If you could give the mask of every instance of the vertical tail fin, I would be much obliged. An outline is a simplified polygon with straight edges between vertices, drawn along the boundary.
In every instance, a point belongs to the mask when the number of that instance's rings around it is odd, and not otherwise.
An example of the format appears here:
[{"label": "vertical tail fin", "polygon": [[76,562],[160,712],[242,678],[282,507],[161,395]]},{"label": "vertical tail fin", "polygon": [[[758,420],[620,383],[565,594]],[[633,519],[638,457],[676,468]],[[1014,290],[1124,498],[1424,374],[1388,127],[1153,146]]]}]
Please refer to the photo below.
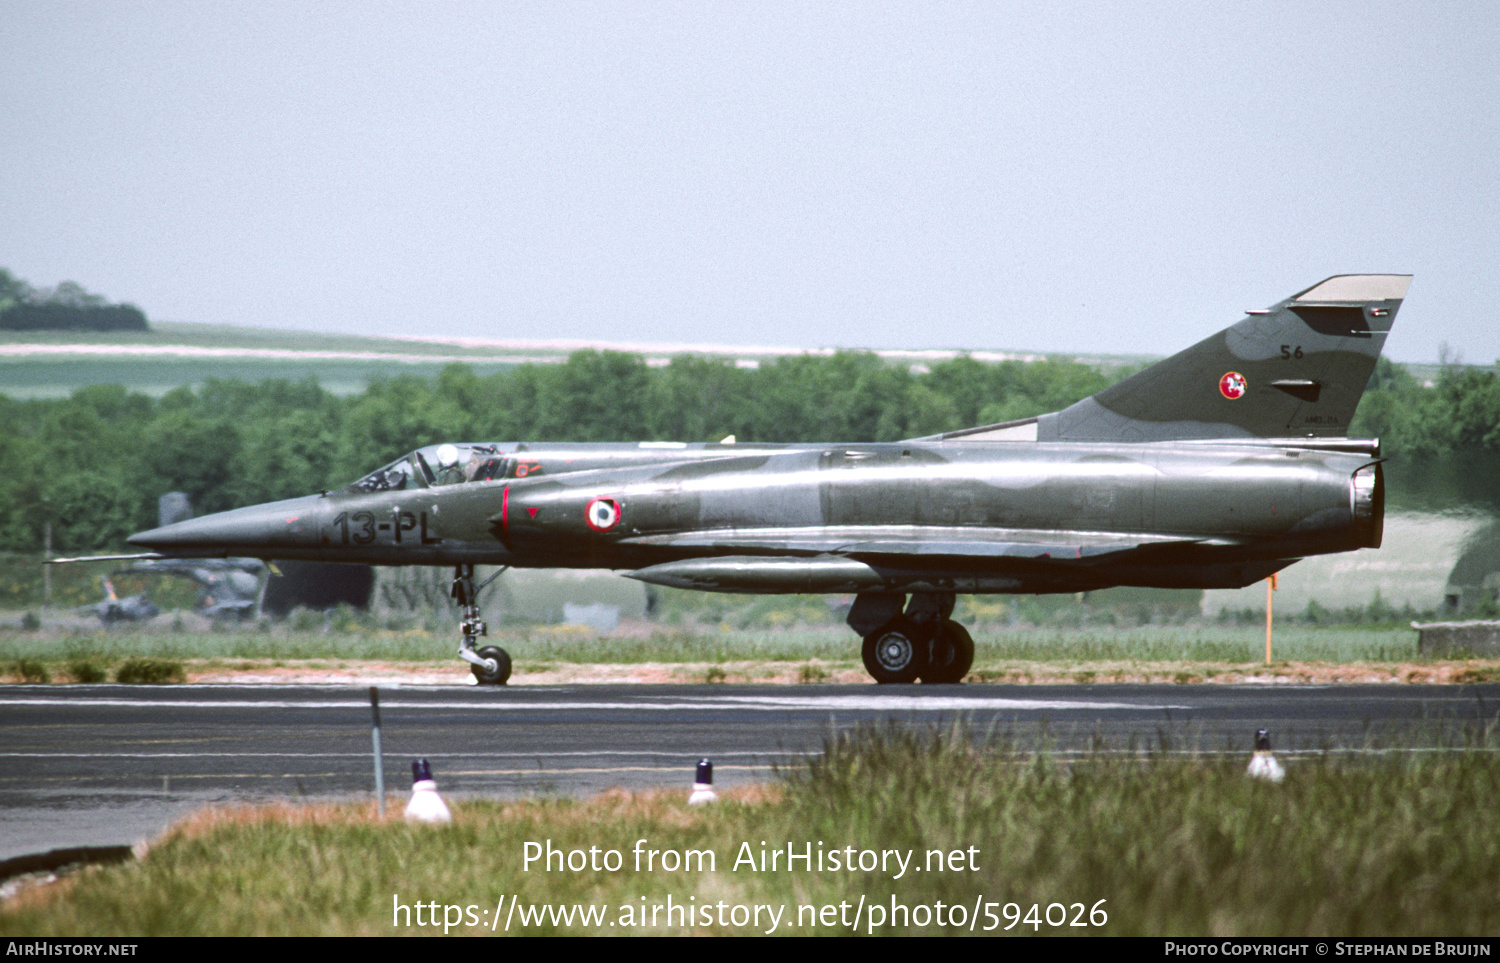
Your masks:
[{"label": "vertical tail fin", "polygon": [[1038,417],[1036,440],[1143,441],[1259,437],[1344,437],[1410,282],[1410,275],[1339,275],[1328,279],[1238,323],[1213,336],[1059,412]]}]

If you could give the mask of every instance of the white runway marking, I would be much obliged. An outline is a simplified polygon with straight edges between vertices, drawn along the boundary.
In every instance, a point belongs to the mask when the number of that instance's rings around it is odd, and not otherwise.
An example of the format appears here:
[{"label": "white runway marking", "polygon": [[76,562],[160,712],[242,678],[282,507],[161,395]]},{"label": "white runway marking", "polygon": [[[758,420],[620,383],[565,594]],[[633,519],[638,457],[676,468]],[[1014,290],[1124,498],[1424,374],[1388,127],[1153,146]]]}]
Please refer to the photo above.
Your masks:
[{"label": "white runway marking", "polygon": [[1190,706],[1180,705],[1051,699],[982,698],[960,698],[948,696],[843,696],[723,696],[718,699],[747,708],[803,708],[826,709],[931,711],[958,711],[969,709],[1036,711],[1050,709],[1188,710]]},{"label": "white runway marking", "polygon": [[[369,749],[341,752],[113,752],[106,750],[90,752],[0,752],[0,759],[98,758],[102,757],[147,759],[164,758],[371,758]],[[603,757],[657,757],[669,759],[699,758],[704,752],[685,753],[680,751],[629,750],[600,750],[596,751],[463,752],[447,754],[471,758],[516,758],[531,759],[543,756],[550,758]],[[706,753],[715,758],[784,756],[790,758],[801,757],[801,753],[782,750],[761,752],[736,750]],[[433,758],[441,758],[445,754],[437,753]]]},{"label": "white runway marking", "polygon": [[[747,710],[754,711],[780,711],[793,710],[947,712],[994,710],[1023,711],[1070,710],[1135,710],[1139,711],[1188,710],[1191,706],[1165,703],[1137,703],[1059,699],[961,698],[946,696],[718,696],[692,700],[656,701],[598,701],[432,702],[388,697],[380,702],[383,710],[414,709],[487,712],[564,711],[593,710],[659,712]],[[155,708],[268,709],[314,709],[369,710],[367,701],[320,701],[262,700],[226,701],[151,699],[26,697],[0,698],[0,706],[49,706]]]}]

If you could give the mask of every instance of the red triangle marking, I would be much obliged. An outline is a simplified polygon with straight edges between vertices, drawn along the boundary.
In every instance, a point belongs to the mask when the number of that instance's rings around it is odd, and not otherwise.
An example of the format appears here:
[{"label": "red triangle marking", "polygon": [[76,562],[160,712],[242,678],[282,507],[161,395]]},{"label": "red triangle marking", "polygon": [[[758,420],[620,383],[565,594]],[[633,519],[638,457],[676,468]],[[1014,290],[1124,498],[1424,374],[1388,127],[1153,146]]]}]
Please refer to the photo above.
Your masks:
[{"label": "red triangle marking", "polygon": [[534,518],[539,510],[539,507],[529,507],[527,510],[530,517]]}]

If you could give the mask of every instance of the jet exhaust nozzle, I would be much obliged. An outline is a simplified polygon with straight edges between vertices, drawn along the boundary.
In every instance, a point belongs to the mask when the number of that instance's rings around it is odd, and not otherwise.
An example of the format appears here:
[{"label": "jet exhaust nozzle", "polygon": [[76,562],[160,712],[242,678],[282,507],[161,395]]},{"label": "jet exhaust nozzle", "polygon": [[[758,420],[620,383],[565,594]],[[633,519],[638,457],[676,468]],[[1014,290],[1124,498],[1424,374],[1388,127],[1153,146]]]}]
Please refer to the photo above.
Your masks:
[{"label": "jet exhaust nozzle", "polygon": [[1384,489],[1383,476],[1379,462],[1359,468],[1354,472],[1350,485],[1351,510],[1358,543],[1361,547],[1379,548],[1383,540]]}]

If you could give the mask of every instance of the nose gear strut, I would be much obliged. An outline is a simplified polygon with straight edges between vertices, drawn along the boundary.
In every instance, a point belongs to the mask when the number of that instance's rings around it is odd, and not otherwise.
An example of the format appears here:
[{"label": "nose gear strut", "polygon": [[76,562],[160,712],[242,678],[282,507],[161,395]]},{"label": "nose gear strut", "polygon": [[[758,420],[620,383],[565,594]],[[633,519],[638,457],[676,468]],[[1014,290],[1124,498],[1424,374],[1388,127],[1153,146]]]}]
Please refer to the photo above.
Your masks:
[{"label": "nose gear strut", "polygon": [[474,582],[474,566],[470,564],[456,565],[451,594],[461,609],[459,657],[471,664],[473,674],[480,684],[504,685],[511,674],[511,658],[503,648],[491,646],[476,649],[476,640],[487,635],[487,627],[481,616],[477,601],[478,593],[508,568],[503,566],[477,586]]}]

